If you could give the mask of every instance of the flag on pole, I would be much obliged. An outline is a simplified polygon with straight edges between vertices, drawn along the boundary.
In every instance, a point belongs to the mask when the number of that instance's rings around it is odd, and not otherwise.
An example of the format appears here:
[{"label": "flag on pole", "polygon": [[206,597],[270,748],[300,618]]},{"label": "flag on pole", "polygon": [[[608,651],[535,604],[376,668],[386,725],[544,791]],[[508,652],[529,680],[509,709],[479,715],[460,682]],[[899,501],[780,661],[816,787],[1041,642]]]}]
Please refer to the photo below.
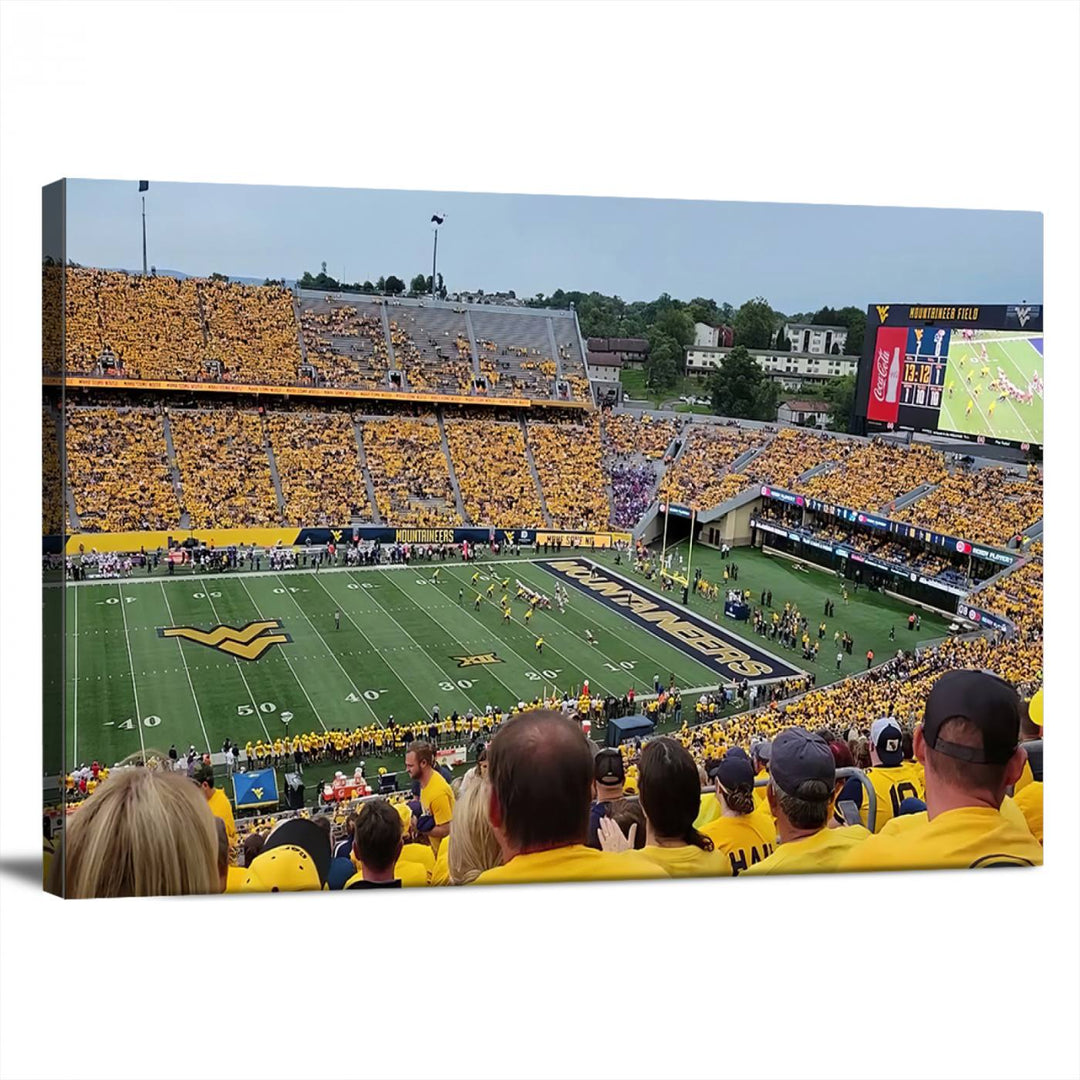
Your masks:
[{"label": "flag on pole", "polygon": [[146,192],[149,186],[149,181],[145,180],[140,180],[138,189],[139,193]]},{"label": "flag on pole", "polygon": [[438,225],[444,224],[445,217],[444,215],[433,214],[430,221]]}]

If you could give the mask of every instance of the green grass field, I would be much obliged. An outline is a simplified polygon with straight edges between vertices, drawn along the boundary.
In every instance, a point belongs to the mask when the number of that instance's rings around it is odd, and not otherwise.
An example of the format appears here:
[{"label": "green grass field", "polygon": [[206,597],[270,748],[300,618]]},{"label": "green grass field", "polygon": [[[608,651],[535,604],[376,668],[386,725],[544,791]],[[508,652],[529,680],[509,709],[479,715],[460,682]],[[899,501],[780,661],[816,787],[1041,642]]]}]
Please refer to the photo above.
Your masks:
[{"label": "green grass field", "polygon": [[[290,733],[386,723],[391,713],[400,724],[426,718],[437,701],[443,714],[532,699],[545,688],[576,689],[587,677],[594,692],[648,691],[652,675],[674,676],[686,689],[716,685],[718,673],[602,603],[573,590],[566,612],[537,610],[530,627],[522,622],[526,605],[514,599],[514,578],[552,596],[553,578],[535,562],[522,560],[442,564],[439,585],[430,581],[435,564],[421,563],[409,568],[214,575],[149,576],[67,587],[67,767],[97,759],[110,764],[138,750],[190,746],[218,751],[227,736],[238,743],[281,735],[287,718]],[[740,548],[740,586],[773,589],[775,607],[792,600],[816,622],[827,594],[838,602],[816,673],[819,685],[836,679],[832,630],[845,628],[855,639],[855,656],[845,658],[841,678],[863,669],[868,646],[883,661],[900,645],[945,635],[946,621],[925,614],[919,634],[907,632],[905,604],[864,590],[843,606],[837,579],[820,572],[798,573],[783,559]],[[190,627],[203,632],[271,620],[281,623],[260,633],[285,633],[291,640],[270,645],[257,658],[243,659],[188,638],[160,636],[160,628]],[[491,575],[509,578],[513,622],[504,623],[496,603],[486,601],[474,612],[470,577],[479,568],[484,594]],[[718,580],[723,566],[718,552],[698,545],[693,558],[709,579]],[[738,633],[745,630],[722,617],[722,605],[691,597],[690,608]],[[495,652],[500,663],[460,666],[457,658]],[[59,772],[59,748],[46,746],[46,774]],[[369,758],[369,776],[377,764],[400,770],[401,757]],[[613,555],[599,552],[595,561],[614,568]],[[797,652],[785,656],[795,668],[807,666]],[[537,633],[546,639],[542,656],[534,649]],[[598,639],[594,647],[584,642],[586,628]],[[629,578],[635,576],[624,560],[618,570]],[[769,642],[763,647],[784,657],[784,650]],[[896,625],[897,642],[888,641],[889,625]],[[335,629],[334,610],[341,611],[341,629]]]},{"label": "green grass field", "polygon": [[[1004,333],[999,336],[966,343],[954,337],[951,341],[945,375],[945,391],[939,416],[939,427],[943,430],[1041,445],[1043,441],[1043,398],[1036,393],[1030,405],[1017,402],[1008,397],[1003,400],[988,385],[998,377],[999,367],[1016,387],[1026,391],[1034,373],[1043,378],[1043,356],[1035,341],[1041,342],[1041,334],[1024,336],[1014,333]],[[981,360],[981,347],[984,343],[987,348],[988,361]],[[981,375],[984,366],[989,370],[989,375]]]}]

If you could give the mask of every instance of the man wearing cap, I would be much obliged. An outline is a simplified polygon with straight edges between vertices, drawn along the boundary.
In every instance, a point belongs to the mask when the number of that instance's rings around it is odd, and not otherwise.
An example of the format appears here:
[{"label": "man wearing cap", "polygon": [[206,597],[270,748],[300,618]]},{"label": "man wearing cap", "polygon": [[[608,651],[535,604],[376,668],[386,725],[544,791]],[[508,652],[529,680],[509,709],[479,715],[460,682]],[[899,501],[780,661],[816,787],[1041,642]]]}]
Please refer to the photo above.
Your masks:
[{"label": "man wearing cap", "polygon": [[418,816],[417,829],[430,843],[436,855],[443,838],[449,834],[455,800],[452,789],[441,773],[436,770],[434,749],[429,743],[417,742],[410,747],[405,756],[406,769],[411,779],[420,783],[421,812]]},{"label": "man wearing cap", "polygon": [[[882,717],[873,722],[870,734],[870,748],[871,766],[866,771],[867,778],[873,786],[876,794],[876,809],[873,833],[880,833],[889,820],[901,815],[901,806],[906,799],[924,800],[925,793],[921,770],[903,759],[903,734],[899,723],[891,717]],[[836,801],[834,820],[837,824],[845,824],[839,803],[850,801],[858,808],[862,824],[869,829],[867,801],[862,783],[854,776],[847,780]]]},{"label": "man wearing cap", "polygon": [[709,778],[715,783],[715,797],[720,809],[720,816],[702,827],[700,831],[712,841],[715,849],[728,857],[733,875],[737,876],[752,866],[761,862],[772,853],[776,838],[775,828],[770,814],[755,812],[753,765],[740,747],[731,747],[722,760],[708,771]]},{"label": "man wearing cap", "polygon": [[279,824],[267,837],[260,852],[245,870],[245,875],[238,887],[238,892],[271,892],[320,891],[326,888],[331,859],[331,855],[325,832],[311,820],[294,817]]},{"label": "man wearing cap", "polygon": [[861,826],[828,828],[830,804],[836,788],[835,761],[829,746],[821,736],[794,726],[781,732],[772,742],[770,760],[770,778],[767,790],[768,803],[776,820],[778,845],[770,856],[745,871],[746,875],[817,872],[834,870],[853,847],[865,841],[870,834]]},{"label": "man wearing cap", "polygon": [[1039,865],[1042,861],[1042,848],[1020,817],[1003,809],[1006,792],[1020,777],[1026,755],[1020,744],[1020,699],[1011,685],[990,672],[959,668],[941,675],[927,697],[923,720],[914,733],[915,757],[925,766],[927,816],[914,815],[915,823],[888,829],[845,856],[843,870],[954,868]]},{"label": "man wearing cap", "polygon": [[595,797],[590,807],[589,828],[587,846],[601,850],[598,833],[599,821],[607,815],[611,805],[624,797],[625,769],[621,752],[616,748],[609,747],[599,750],[594,759],[594,773]]},{"label": "man wearing cap", "polygon": [[503,855],[503,865],[484,871],[475,881],[480,885],[550,881],[668,878],[667,872],[636,850],[620,853],[600,851],[586,846],[594,777],[593,754],[579,724],[552,710],[536,709],[521,712],[504,724],[490,742],[488,776],[491,787],[488,815]]}]

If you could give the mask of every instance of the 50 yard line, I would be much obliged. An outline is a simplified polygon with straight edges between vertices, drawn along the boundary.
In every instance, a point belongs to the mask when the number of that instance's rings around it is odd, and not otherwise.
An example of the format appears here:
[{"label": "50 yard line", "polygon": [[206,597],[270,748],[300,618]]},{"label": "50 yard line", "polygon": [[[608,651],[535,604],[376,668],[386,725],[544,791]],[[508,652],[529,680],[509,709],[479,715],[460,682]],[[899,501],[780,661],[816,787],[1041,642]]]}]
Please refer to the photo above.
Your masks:
[{"label": "50 yard line", "polygon": [[137,681],[135,675],[126,618],[126,607],[121,586],[118,581],[117,585],[120,599],[120,604],[124,628],[125,640],[129,662],[135,706],[135,722],[138,729],[144,765],[146,761],[146,751],[142,728],[143,724],[137,691]]},{"label": "50 yard line", "polygon": [[[262,713],[255,699],[242,668],[238,657],[234,656],[234,662],[246,689],[255,714],[258,716],[261,727],[262,726],[268,742],[273,743],[262,717]],[[211,606],[215,619],[220,625],[220,619],[208,588],[204,594]],[[208,751],[212,754],[212,747],[208,747]]]},{"label": "50 yard line", "polygon": [[[178,635],[176,639],[193,701],[206,744],[207,752],[212,753],[213,751],[193,686],[192,681],[180,638]],[[161,589],[171,624],[175,625],[175,622],[164,584],[162,581]]]}]

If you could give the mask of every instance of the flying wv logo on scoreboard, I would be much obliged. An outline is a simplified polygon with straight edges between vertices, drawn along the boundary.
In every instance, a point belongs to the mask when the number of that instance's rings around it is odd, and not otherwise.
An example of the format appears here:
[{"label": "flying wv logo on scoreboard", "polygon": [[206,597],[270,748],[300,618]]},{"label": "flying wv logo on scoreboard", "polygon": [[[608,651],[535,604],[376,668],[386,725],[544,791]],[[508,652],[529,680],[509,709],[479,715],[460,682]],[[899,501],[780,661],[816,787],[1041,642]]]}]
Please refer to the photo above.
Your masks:
[{"label": "flying wv logo on scoreboard", "polygon": [[157,628],[158,637],[185,639],[249,661],[258,660],[272,645],[292,642],[291,636],[283,631],[280,620],[270,619],[251,622],[240,628],[219,624],[208,631],[189,626]]}]

